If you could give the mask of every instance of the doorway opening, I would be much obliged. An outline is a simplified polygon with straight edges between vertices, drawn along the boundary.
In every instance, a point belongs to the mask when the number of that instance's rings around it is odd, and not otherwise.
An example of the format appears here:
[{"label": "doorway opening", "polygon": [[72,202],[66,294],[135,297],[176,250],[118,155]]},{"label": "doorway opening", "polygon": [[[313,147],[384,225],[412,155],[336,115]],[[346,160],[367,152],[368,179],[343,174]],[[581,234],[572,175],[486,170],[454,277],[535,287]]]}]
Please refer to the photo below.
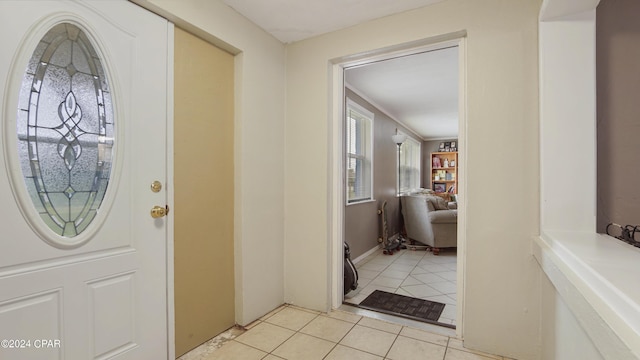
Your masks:
[{"label": "doorway opening", "polygon": [[[331,238],[332,256],[331,303],[333,308],[343,307],[343,302],[358,305],[376,289],[410,297],[434,300],[444,300],[448,322],[441,323],[457,328],[456,333],[461,336],[463,294],[465,238],[464,234],[465,150],[466,99],[465,94],[465,33],[461,32],[337,59],[332,62],[331,179]],[[437,153],[441,142],[447,142],[451,150],[452,141],[458,153],[455,188],[445,187],[457,200],[457,225],[452,225],[457,231],[457,246],[443,251],[435,257],[433,252],[404,250],[393,255],[385,255],[374,239],[381,240],[378,211],[384,201],[388,204],[387,215],[390,220],[389,237],[406,236],[399,196],[422,190],[434,188],[430,153]],[[372,75],[363,69],[390,66],[396,61],[406,67],[413,60],[414,65],[429,67],[429,62],[419,57],[436,53],[442,62],[446,57],[453,62],[455,97],[453,126],[456,130],[455,136],[435,134],[435,125],[420,125],[404,115],[399,119],[394,105],[383,104],[386,100],[378,96],[386,91],[398,92],[379,86],[368,87],[352,74]],[[371,196],[364,201],[354,204],[349,198],[347,175],[358,171],[348,171],[345,161],[350,155],[344,140],[349,131],[344,124],[347,101],[354,101],[374,114],[373,127],[376,133],[372,135],[375,150],[372,155]],[[349,243],[354,261],[362,273],[360,286],[352,293],[344,297],[343,282],[344,241]],[[410,141],[418,145],[420,161],[417,170],[406,166],[406,149],[400,159],[400,147],[390,140],[394,133],[405,134]],[[353,225],[353,219],[367,218],[366,223]],[[439,276],[430,270],[442,272]],[[403,82],[394,79],[386,82]],[[439,284],[431,286],[435,279]]]}]

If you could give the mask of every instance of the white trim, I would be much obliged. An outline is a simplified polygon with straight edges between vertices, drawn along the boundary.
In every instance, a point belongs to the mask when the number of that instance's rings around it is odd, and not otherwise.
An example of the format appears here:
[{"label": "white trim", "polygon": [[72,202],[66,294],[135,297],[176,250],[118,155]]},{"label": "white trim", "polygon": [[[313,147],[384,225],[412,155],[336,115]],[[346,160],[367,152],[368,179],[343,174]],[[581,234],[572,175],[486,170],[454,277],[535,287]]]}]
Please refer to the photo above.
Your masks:
[{"label": "white trim", "polygon": [[327,247],[329,256],[327,267],[328,271],[327,288],[328,303],[327,311],[340,308],[343,298],[343,266],[337,266],[343,261],[344,253],[344,219],[346,196],[343,183],[345,174],[344,157],[344,129],[343,122],[345,105],[344,100],[344,67],[339,63],[329,64],[330,95],[328,127],[328,185],[329,203],[327,207],[328,231]]},{"label": "white trim", "polygon": [[[350,202],[346,192],[346,186],[345,189],[345,195],[346,205],[362,204],[368,202],[375,201],[373,188],[374,190],[374,144],[375,114],[354,101],[352,99],[346,98],[346,110],[351,108],[365,116],[369,121],[367,125],[367,142],[364,146],[364,159],[369,159],[369,176],[368,197],[361,200]],[[348,125],[346,119],[347,115],[345,110],[343,125],[346,134],[346,128]],[[346,160],[348,156],[347,152],[345,150],[345,161],[344,165],[346,168]]]},{"label": "white trim", "polygon": [[375,202],[377,201],[374,199],[366,199],[368,200],[358,201],[359,202],[346,203],[345,206],[347,206],[360,205]]},{"label": "white trim", "polygon": [[466,227],[467,209],[466,196],[468,187],[467,174],[468,165],[467,160],[468,151],[466,143],[467,133],[467,97],[466,93],[467,85],[467,39],[466,36],[459,38],[458,47],[459,84],[458,89],[458,110],[459,114],[458,121],[458,136],[457,140],[458,152],[458,177],[457,194],[456,198],[458,208],[457,233],[457,282],[457,317],[456,334],[458,338],[463,338],[463,332],[465,317],[464,309],[466,276],[467,246],[467,236]]},{"label": "white trim", "polygon": [[390,115],[390,113],[380,105],[364,94],[362,93],[352,85],[348,83],[345,83],[345,87],[347,88],[366,101],[373,106],[379,111],[389,118],[391,119],[401,126],[405,128],[419,139],[422,141],[425,141],[423,137],[418,134],[417,132],[401,121]]},{"label": "white trim", "polygon": [[354,259],[352,259],[353,264],[357,264],[380,249],[380,247],[379,245],[369,250],[358,257]]},{"label": "white trim", "polygon": [[[615,267],[622,269],[634,269],[640,261],[640,250],[606,235],[584,232],[548,232],[534,239],[533,254],[543,271],[557,290],[558,294],[565,302],[600,353],[607,359],[625,360],[638,359],[640,355],[640,301],[638,297],[636,274],[632,271],[627,271],[623,274],[612,274],[611,263],[601,259],[616,259]],[[593,257],[596,252],[599,256]]]},{"label": "white trim", "polygon": [[[167,166],[167,170],[165,183],[166,187],[166,204],[168,204],[170,210],[174,208],[174,142],[170,139],[174,139],[174,38],[175,25],[167,20],[167,125],[166,154]],[[174,212],[170,211],[166,217],[167,245],[166,244],[167,298],[167,343],[168,360],[172,360],[176,358],[175,353],[175,321],[174,260],[174,230],[175,226],[174,217]]]},{"label": "white trim", "polygon": [[[409,188],[403,192],[401,188],[400,175],[398,175],[396,181],[397,194],[403,195],[408,194],[417,190],[420,186],[423,174],[422,171],[422,141],[417,140],[408,134],[398,129],[398,134],[404,135],[407,137],[405,141],[402,145],[413,142],[413,144],[418,146],[418,159],[417,164],[410,164],[413,165],[417,165],[418,172],[417,183],[417,187]],[[396,173],[400,174],[400,164],[396,155]],[[398,147],[396,145],[396,151],[398,151]]]},{"label": "white trim", "polygon": [[[336,309],[342,304],[343,296],[342,271],[344,231],[344,213],[343,154],[344,150],[342,126],[344,110],[344,68],[358,66],[403,55],[408,55],[451,46],[459,46],[459,67],[460,71],[459,102],[459,167],[466,166],[466,96],[466,30],[447,34],[339,58],[333,59],[329,62],[330,96],[330,116],[328,120],[329,140],[329,167],[328,192],[329,196],[328,217],[329,221],[328,228],[329,265],[328,290],[330,309]],[[459,190],[458,247],[457,316],[456,337],[462,338],[464,315],[464,269],[466,245],[465,219],[466,203],[464,196],[466,189],[466,171],[460,171],[459,180],[462,185]]]}]

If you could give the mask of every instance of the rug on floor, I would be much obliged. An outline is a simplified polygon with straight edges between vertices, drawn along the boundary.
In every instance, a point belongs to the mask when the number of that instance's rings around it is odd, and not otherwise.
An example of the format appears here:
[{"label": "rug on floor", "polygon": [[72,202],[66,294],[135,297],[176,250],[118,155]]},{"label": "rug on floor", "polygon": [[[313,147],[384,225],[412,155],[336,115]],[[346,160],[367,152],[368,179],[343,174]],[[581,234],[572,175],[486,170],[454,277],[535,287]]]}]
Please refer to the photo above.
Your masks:
[{"label": "rug on floor", "polygon": [[387,292],[379,290],[375,290],[357,306],[360,307],[393,315],[405,317],[415,320],[437,323],[440,316],[445,307],[445,304]]}]

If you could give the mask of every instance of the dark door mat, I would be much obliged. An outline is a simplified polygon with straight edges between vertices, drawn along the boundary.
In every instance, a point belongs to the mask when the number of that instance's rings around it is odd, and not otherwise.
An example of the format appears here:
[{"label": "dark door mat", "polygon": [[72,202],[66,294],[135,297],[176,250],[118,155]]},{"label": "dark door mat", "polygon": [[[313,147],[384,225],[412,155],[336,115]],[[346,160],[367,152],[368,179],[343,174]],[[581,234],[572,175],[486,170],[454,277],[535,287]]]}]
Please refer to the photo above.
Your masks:
[{"label": "dark door mat", "polygon": [[438,320],[446,304],[425,300],[378,290],[376,290],[356,306],[358,307],[388,314],[407,318],[418,321],[431,323],[446,327],[455,328],[455,326],[450,324],[439,323]]}]

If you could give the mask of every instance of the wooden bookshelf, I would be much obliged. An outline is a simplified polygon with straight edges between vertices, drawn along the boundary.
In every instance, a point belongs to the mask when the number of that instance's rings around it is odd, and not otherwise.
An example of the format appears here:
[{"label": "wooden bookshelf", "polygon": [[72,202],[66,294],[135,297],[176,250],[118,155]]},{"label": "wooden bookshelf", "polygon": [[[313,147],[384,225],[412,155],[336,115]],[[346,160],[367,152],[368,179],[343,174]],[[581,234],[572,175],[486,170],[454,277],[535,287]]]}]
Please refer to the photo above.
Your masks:
[{"label": "wooden bookshelf", "polygon": [[431,163],[431,189],[439,193],[448,193],[457,194],[458,186],[458,152],[433,152],[430,157]]}]

